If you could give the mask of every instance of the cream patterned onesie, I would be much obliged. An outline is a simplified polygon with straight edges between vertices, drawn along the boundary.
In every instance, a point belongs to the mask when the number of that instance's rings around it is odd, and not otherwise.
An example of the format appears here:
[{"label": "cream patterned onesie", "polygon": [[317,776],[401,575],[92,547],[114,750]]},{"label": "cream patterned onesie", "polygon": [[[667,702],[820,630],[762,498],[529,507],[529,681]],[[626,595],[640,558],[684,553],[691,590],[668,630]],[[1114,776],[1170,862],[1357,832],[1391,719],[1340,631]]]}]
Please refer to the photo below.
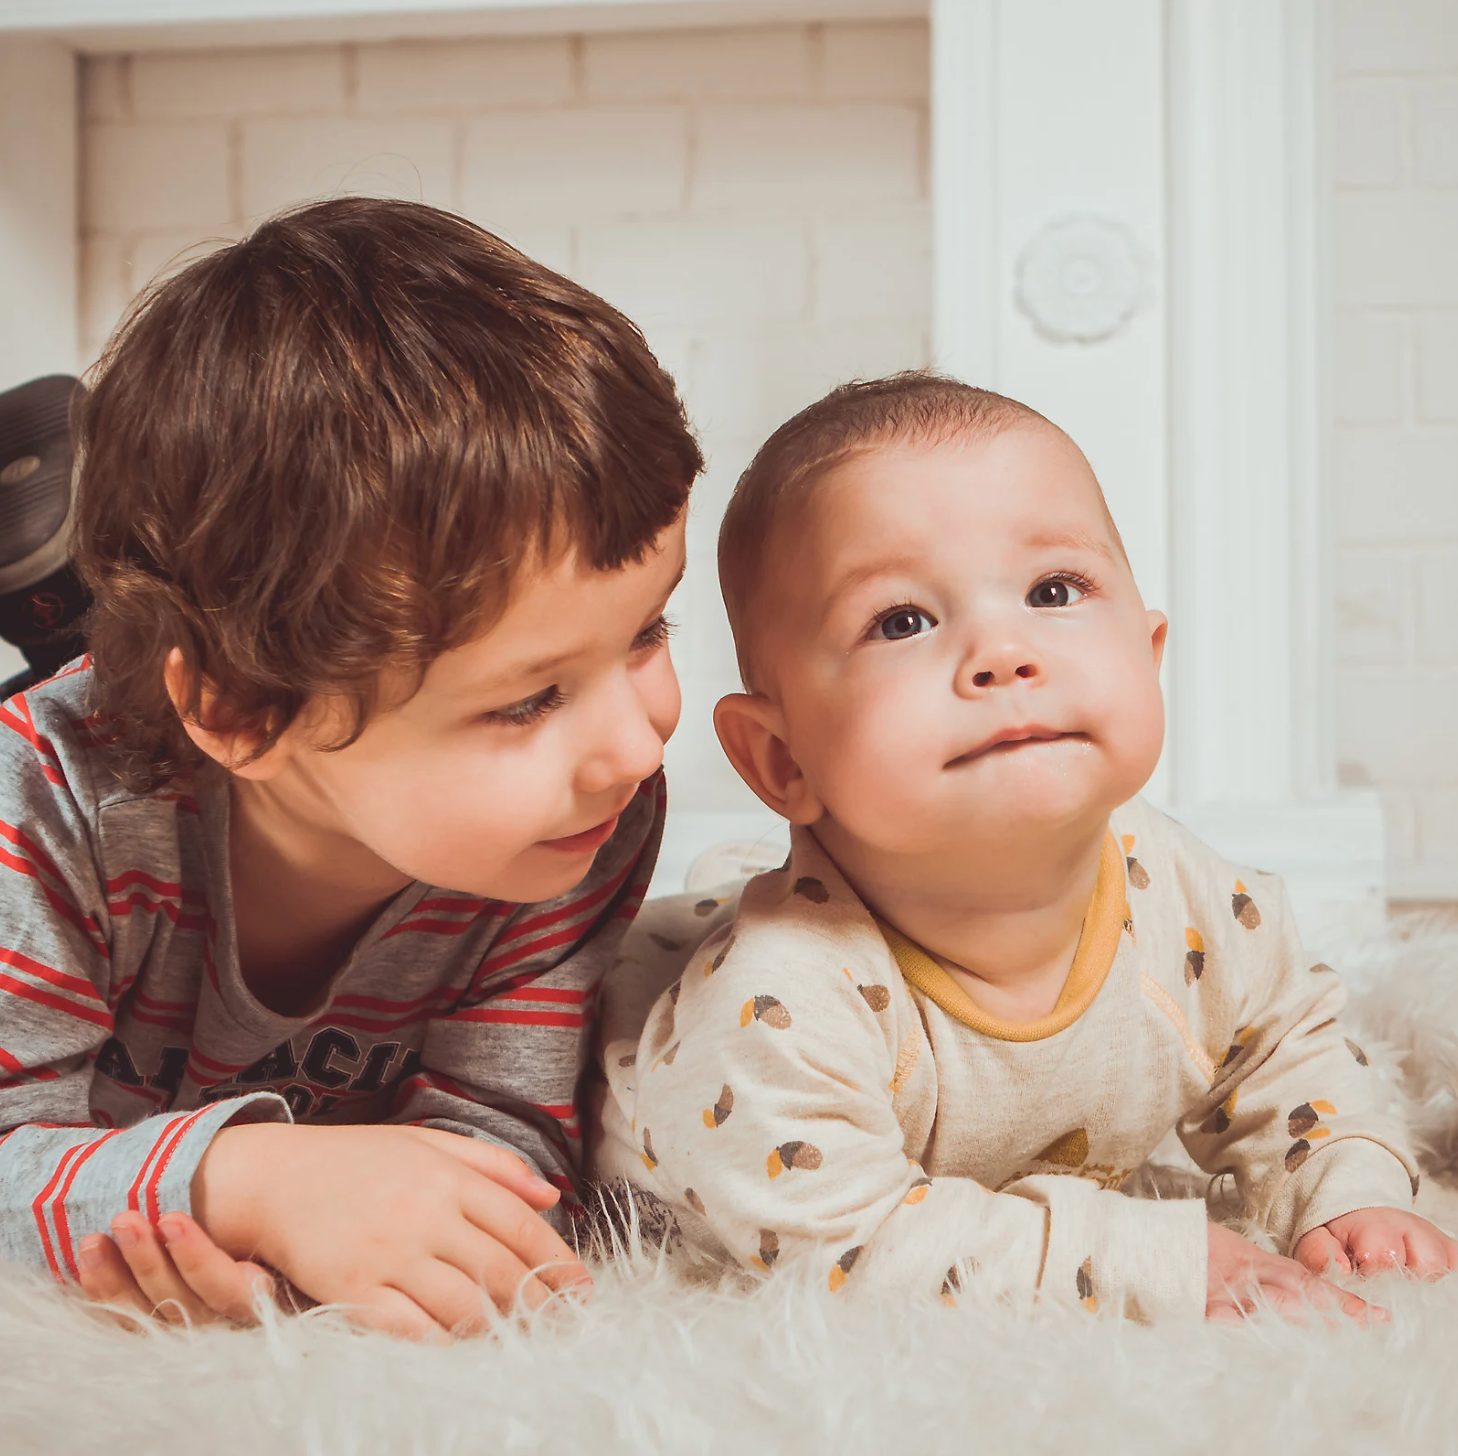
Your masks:
[{"label": "cream patterned onesie", "polygon": [[[1203,1312],[1206,1298],[1206,1209],[1202,1200],[1137,1200],[1115,1190],[1172,1129],[1207,1173],[1232,1173],[1245,1207],[1288,1252],[1306,1230],[1361,1207],[1410,1207],[1418,1176],[1399,1120],[1377,1111],[1371,1069],[1334,1020],[1345,994],[1335,973],[1304,958],[1279,879],[1228,864],[1176,823],[1137,799],[1115,813],[1072,969],[1052,1014],[1033,1024],[1002,1023],[981,1011],[942,966],[869,913],[809,832],[797,828],[788,865],[747,884],[732,919],[708,937],[676,983],[627,1029],[609,1001],[597,1177],[625,1180],[664,1201],[688,1241],[757,1271],[812,1260],[833,1290],[848,1282],[937,1290],[960,1274],[992,1292],[1020,1292],[1153,1318],[1170,1311]],[[660,925],[653,954],[681,951]],[[632,964],[621,968],[631,1003]]]}]

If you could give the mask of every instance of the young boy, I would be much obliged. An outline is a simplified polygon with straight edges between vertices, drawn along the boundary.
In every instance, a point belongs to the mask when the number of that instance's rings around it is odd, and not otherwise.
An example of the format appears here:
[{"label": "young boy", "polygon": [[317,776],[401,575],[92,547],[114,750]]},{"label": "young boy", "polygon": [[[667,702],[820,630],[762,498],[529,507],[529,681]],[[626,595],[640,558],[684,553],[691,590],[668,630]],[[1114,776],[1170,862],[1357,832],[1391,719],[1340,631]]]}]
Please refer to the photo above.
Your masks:
[{"label": "young boy", "polygon": [[0,709],[0,1127],[0,1254],[149,1311],[246,1316],[258,1258],[314,1299],[352,1304],[363,1323],[426,1337],[483,1320],[483,1288],[501,1304],[586,1279],[560,1234],[579,1174],[577,1095],[598,983],[645,891],[662,829],[661,749],[679,714],[662,610],[682,571],[685,497],[702,463],[674,389],[633,326],[606,304],[463,220],[414,204],[342,199],[280,217],[153,291],[100,364],[81,421],[76,556],[95,598],[87,659]]},{"label": "young boy", "polygon": [[[720,533],[721,578],[747,691],[720,702],[715,726],[739,774],[794,827],[788,864],[746,886],[732,920],[708,938],[641,1028],[608,1044],[601,1174],[636,1184],[666,1227],[756,1270],[808,1262],[834,1291],[849,1281],[933,1291],[969,1272],[980,1289],[1107,1307],[1148,1319],[1181,1309],[1234,1317],[1258,1284],[1282,1307],[1313,1297],[1362,1315],[1365,1306],[1307,1271],[1395,1263],[1425,1274],[1452,1268],[1458,1245],[1408,1210],[1418,1177],[1399,1122],[1375,1110],[1370,1067],[1333,1019],[1344,994],[1332,970],[1303,958],[1279,880],[1231,865],[1135,796],[1156,765],[1164,726],[1158,675],[1167,622],[1144,608],[1097,482],[1073,442],[1030,408],[935,376],[915,374],[839,389],[772,435],[738,485]],[[1209,1174],[1232,1173],[1248,1212],[1302,1262],[1275,1257],[1208,1221],[1203,1200],[1135,1200],[1115,1190],[1173,1128]]]}]

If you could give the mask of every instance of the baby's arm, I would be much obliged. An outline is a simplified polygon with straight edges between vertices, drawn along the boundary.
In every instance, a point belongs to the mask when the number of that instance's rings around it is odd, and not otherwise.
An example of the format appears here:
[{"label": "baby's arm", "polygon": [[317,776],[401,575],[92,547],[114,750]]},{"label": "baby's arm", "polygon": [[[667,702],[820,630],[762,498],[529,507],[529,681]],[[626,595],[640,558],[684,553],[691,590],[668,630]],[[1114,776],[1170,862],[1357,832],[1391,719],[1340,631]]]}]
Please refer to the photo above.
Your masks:
[{"label": "baby's arm", "polygon": [[633,1148],[620,1148],[612,1168],[675,1206],[687,1227],[700,1218],[740,1264],[761,1270],[808,1261],[832,1289],[855,1282],[936,1291],[954,1270],[973,1271],[979,1291],[1033,1294],[1065,1303],[1110,1303],[1150,1318],[1169,1309],[1203,1310],[1206,1302],[1206,1217],[1200,1201],[1138,1202],[1075,1178],[1033,1177],[997,1194],[961,1176],[930,1179],[907,1151],[894,1100],[916,1058],[931,1058],[918,1017],[888,958],[846,964],[846,950],[808,933],[789,946],[765,928],[757,932],[742,913],[731,944],[711,939],[651,1016],[630,1067],[617,1042],[607,1058],[618,1104],[634,1108]]},{"label": "baby's arm", "polygon": [[[1418,1234],[1417,1266],[1427,1266],[1427,1237],[1446,1238],[1409,1211],[1419,1177],[1399,1118],[1381,1110],[1381,1087],[1361,1048],[1347,1037],[1336,1017],[1346,999],[1340,979],[1327,965],[1312,963],[1303,953],[1283,886],[1271,876],[1250,880],[1259,922],[1247,930],[1244,920],[1233,925],[1221,966],[1206,965],[1206,974],[1222,975],[1238,1007],[1234,1036],[1207,1102],[1181,1124],[1181,1136],[1192,1156],[1207,1172],[1233,1174],[1247,1211],[1273,1233],[1282,1248],[1300,1255],[1309,1268],[1325,1268],[1336,1244],[1344,1256],[1334,1261],[1340,1273],[1368,1263],[1365,1240],[1354,1247],[1350,1232],[1386,1218]],[[1404,1264],[1411,1263],[1400,1234],[1395,1245]]]}]

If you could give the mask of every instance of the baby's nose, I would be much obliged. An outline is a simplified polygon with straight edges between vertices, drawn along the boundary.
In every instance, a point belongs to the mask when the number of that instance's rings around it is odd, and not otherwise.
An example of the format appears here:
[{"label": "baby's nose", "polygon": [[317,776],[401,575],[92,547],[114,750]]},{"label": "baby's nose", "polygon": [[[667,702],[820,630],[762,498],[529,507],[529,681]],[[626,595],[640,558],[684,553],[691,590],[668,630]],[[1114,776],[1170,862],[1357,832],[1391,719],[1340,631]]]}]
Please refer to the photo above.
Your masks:
[{"label": "baby's nose", "polygon": [[1001,673],[994,667],[983,668],[974,672],[970,678],[976,688],[989,688],[1016,678],[1021,679],[1033,679],[1039,676],[1039,669],[1035,663],[1022,663],[1007,673]]}]

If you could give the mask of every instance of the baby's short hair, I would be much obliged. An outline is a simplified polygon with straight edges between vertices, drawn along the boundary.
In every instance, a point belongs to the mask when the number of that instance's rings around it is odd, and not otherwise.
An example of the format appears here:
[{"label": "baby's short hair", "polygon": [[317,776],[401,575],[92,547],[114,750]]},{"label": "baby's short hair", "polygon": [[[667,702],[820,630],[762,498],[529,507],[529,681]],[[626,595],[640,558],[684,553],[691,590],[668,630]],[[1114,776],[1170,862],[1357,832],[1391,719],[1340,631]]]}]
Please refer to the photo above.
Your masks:
[{"label": "baby's short hair", "polygon": [[752,690],[752,613],[773,532],[783,516],[807,499],[816,484],[855,455],[892,444],[935,445],[959,436],[984,437],[1021,423],[1056,429],[1040,413],[1019,402],[926,369],[842,385],[789,419],[769,437],[739,479],[723,519],[718,540],[719,577],[745,688]]},{"label": "baby's short hair", "polygon": [[78,425],[79,466],[75,558],[96,602],[88,626],[98,706],[117,745],[119,774],[137,788],[164,784],[197,760],[166,691],[163,664],[174,645],[182,650],[193,686],[187,714],[198,717],[204,679],[234,722],[254,728],[265,752],[315,695],[340,694],[353,705],[353,742],[372,714],[381,665],[424,666],[490,625],[504,607],[520,563],[573,550],[585,565],[608,570],[639,559],[680,512],[703,462],[674,386],[633,324],[605,302],[464,219],[418,204],[361,198],[331,200],[279,216],[152,289],[132,312],[98,364]]}]

